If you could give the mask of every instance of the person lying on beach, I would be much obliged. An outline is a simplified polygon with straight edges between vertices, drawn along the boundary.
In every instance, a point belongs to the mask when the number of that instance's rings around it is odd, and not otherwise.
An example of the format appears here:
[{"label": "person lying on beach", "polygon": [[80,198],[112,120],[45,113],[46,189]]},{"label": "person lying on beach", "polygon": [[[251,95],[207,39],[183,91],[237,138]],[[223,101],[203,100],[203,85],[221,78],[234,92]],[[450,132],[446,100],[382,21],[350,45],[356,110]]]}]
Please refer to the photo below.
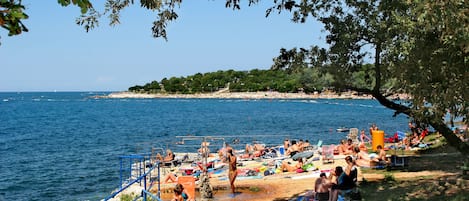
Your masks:
[{"label": "person lying on beach", "polygon": [[[365,151],[360,150],[359,147],[355,147],[354,149],[355,161],[358,166],[364,167],[368,167],[372,166],[372,162],[378,162],[380,161],[376,158],[378,157],[370,157],[368,153]],[[375,155],[377,154],[372,154]]]},{"label": "person lying on beach", "polygon": [[293,166],[288,163],[287,161],[283,161],[282,163],[281,170],[284,172],[297,172],[298,170],[302,170],[303,164],[303,162],[302,158],[299,158],[297,164]]},{"label": "person lying on beach", "polygon": [[359,143],[358,148],[361,150],[359,151],[363,151],[367,152],[368,150],[368,149],[365,144],[366,143],[360,142],[360,145]]},{"label": "person lying on beach", "polygon": [[177,174],[175,173],[169,172],[171,173],[168,173],[165,177],[163,181],[163,183],[170,183],[177,182],[178,178]]},{"label": "person lying on beach", "polygon": [[246,144],[245,150],[245,154],[241,157],[244,158],[250,158],[259,157],[263,155],[265,150],[265,149],[264,145],[257,143],[253,144],[255,145]]}]

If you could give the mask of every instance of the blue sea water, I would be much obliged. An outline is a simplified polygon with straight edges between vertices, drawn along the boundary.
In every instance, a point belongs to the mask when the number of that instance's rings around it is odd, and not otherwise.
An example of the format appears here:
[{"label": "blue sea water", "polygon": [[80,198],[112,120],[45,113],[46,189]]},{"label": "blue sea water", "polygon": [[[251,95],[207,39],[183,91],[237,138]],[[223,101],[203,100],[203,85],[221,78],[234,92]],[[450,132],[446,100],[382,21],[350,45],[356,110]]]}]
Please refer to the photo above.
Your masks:
[{"label": "blue sea water", "polygon": [[30,93],[0,93],[0,200],[101,200],[117,188],[119,181],[119,156],[147,152],[152,147],[170,148],[176,152],[196,151],[196,147],[176,145],[179,136],[189,135],[200,136],[220,136],[230,143],[234,137],[240,139],[240,145],[257,140],[269,144],[281,144],[286,135],[291,139],[308,139],[313,144],[322,139],[326,144],[335,143],[345,137],[346,133],[338,133],[334,130],[339,127],[356,127],[360,129],[367,129],[371,123],[375,123],[388,134],[407,129],[407,118],[403,116],[393,117],[393,111],[386,109],[374,100],[272,100],[194,99],[97,99],[91,98],[97,93],[73,92],[32,92]]}]

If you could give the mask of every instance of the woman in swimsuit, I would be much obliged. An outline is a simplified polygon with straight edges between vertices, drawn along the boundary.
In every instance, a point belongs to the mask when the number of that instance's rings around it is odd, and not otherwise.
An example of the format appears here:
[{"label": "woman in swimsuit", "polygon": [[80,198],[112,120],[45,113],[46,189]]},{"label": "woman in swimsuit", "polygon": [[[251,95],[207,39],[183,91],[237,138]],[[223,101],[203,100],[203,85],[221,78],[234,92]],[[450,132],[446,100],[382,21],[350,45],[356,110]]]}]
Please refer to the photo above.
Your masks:
[{"label": "woman in swimsuit", "polygon": [[228,154],[229,170],[229,177],[230,185],[233,195],[235,192],[235,187],[234,183],[237,176],[237,159],[235,155],[234,157],[233,151],[234,150],[231,149],[227,150]]}]

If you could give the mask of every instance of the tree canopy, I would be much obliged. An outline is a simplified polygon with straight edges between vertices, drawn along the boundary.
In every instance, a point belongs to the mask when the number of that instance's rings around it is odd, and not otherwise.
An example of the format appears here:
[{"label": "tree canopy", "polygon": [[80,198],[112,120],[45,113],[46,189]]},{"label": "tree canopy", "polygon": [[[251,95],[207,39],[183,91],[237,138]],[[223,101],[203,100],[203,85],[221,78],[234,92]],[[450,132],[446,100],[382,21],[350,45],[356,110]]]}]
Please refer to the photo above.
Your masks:
[{"label": "tree canopy", "polygon": [[[421,123],[430,125],[442,134],[450,144],[469,157],[469,146],[454,135],[447,126],[444,118],[449,114],[450,119],[462,119],[467,125],[469,110],[469,4],[464,0],[398,0],[392,1],[368,0],[273,0],[271,6],[266,9],[266,16],[276,12],[290,12],[293,22],[301,23],[311,19],[323,22],[328,48],[311,47],[288,50],[282,49],[279,56],[274,59],[273,69],[283,69],[293,73],[307,69],[316,69],[315,71],[333,75],[335,89],[351,89],[372,95],[384,106],[404,114]],[[62,6],[74,5],[80,7],[82,15],[77,19],[77,24],[81,25],[88,31],[98,25],[99,19],[103,16],[109,16],[111,25],[118,24],[120,11],[136,3],[132,0],[107,0],[103,11],[96,11],[89,0],[57,0]],[[167,38],[166,27],[168,23],[178,18],[176,10],[183,0],[141,0],[139,4],[146,9],[155,11],[157,18],[153,23],[153,37]],[[8,30],[10,35],[20,34],[28,29],[22,23],[28,16],[20,0],[0,0],[0,26]],[[241,0],[226,0],[226,8],[241,9]],[[395,93],[405,93],[410,95],[411,99],[405,100],[395,100],[388,98]],[[356,75],[365,77],[365,85],[356,82]],[[261,0],[246,0],[248,6],[257,5]]]},{"label": "tree canopy", "polygon": [[[303,51],[281,51],[280,56],[275,59],[275,68],[289,68],[296,69],[298,65],[297,57],[304,58],[305,66],[317,67],[325,69],[334,76],[335,85],[338,89],[343,88],[351,89],[373,95],[381,104],[399,113],[403,113],[420,123],[430,125],[445,136],[450,144],[468,156],[469,152],[469,146],[454,135],[445,123],[445,118],[448,113],[451,120],[456,118],[468,123],[467,116],[469,112],[469,42],[469,5],[462,0],[434,1],[405,0],[397,1],[382,1],[376,0],[368,1],[303,1],[290,5],[282,1],[280,9],[292,11],[294,21],[303,22],[311,15],[324,24],[324,28],[327,33],[326,41],[330,46],[326,49],[320,49],[316,47]],[[372,85],[368,88],[358,87],[354,81],[354,74],[368,63],[373,64],[365,76]],[[405,93],[410,95],[412,99],[404,100],[394,100],[387,97],[396,93]]]},{"label": "tree canopy", "polygon": [[[317,68],[314,69],[306,69],[300,72],[294,73],[290,73],[285,70],[263,70],[255,69],[248,71],[236,71],[232,70],[203,73],[199,73],[185,77],[178,77],[164,78],[160,81],[153,81],[142,86],[138,85],[130,87],[129,91],[140,93],[167,93],[190,94],[216,92],[223,89],[232,92],[245,92],[272,91],[290,93],[303,92],[307,93],[320,92],[330,87],[333,81],[331,75],[320,73]],[[361,80],[363,84],[363,77],[357,77],[357,80]]]}]

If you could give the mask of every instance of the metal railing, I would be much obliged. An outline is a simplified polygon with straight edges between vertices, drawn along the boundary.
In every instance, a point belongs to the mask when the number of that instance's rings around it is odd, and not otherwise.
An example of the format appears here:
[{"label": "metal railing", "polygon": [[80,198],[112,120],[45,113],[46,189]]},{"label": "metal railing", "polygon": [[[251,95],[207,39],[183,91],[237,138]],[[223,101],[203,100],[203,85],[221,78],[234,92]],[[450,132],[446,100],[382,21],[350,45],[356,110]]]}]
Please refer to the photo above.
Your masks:
[{"label": "metal railing", "polygon": [[[121,178],[120,189],[108,196],[104,200],[106,201],[116,196],[121,193],[128,188],[138,182],[141,187],[143,181],[143,188],[141,192],[140,196],[136,197],[134,200],[141,198],[146,201],[148,196],[157,201],[162,201],[160,197],[161,196],[160,187],[160,171],[161,163],[162,162],[158,161],[146,170],[145,161],[145,157],[141,155],[131,155],[127,156],[121,156],[120,159],[121,168],[120,172]],[[131,163],[130,168],[130,177],[132,177],[132,171],[135,170],[132,166],[137,166],[137,178],[133,179],[129,178],[131,179],[123,186],[123,160],[128,158],[131,162],[133,158],[134,159],[141,160],[137,163]],[[157,196],[148,191],[153,187],[153,183],[151,175],[152,172],[156,167],[158,171],[158,178],[157,176],[158,182],[158,189]],[[147,186],[147,180],[150,181],[150,185]],[[144,171],[144,173],[141,172],[142,168]]]}]

